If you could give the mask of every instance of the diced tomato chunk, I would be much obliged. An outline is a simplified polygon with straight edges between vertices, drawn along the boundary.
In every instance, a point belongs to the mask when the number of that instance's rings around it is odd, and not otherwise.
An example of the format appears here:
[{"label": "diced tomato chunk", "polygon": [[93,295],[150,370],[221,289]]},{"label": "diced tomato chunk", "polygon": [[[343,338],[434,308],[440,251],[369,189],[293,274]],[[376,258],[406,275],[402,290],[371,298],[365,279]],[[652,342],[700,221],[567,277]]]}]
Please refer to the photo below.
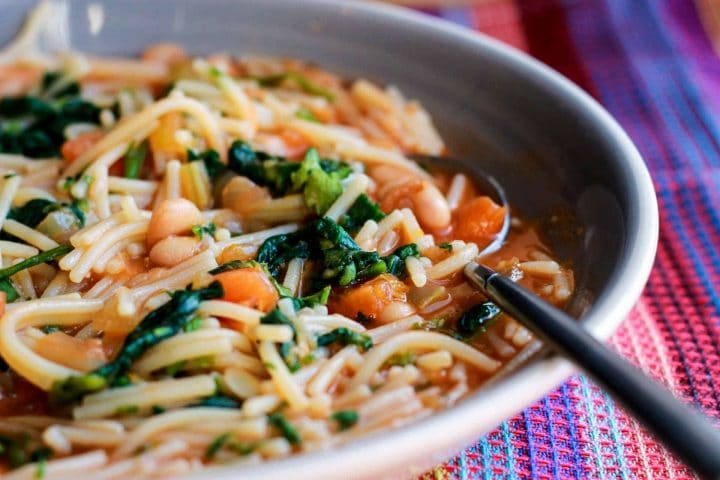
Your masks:
[{"label": "diced tomato chunk", "polygon": [[61,148],[61,153],[66,162],[71,163],[88,150],[104,137],[105,133],[98,130],[83,133],[72,139],[66,141]]},{"label": "diced tomato chunk", "polygon": [[276,289],[267,276],[259,267],[254,267],[250,268],[242,268],[220,273],[215,275],[215,279],[221,283],[224,291],[223,300],[235,303],[267,312],[273,309],[279,299],[279,296]]},{"label": "diced tomato chunk", "polygon": [[383,274],[360,285],[347,288],[331,297],[329,304],[330,311],[344,315],[350,318],[356,318],[359,313],[371,318],[378,318],[385,307],[394,302],[406,302],[409,287],[392,274]]},{"label": "diced tomato chunk", "polygon": [[481,248],[492,240],[502,227],[507,209],[496,204],[488,196],[480,196],[460,206],[455,214],[454,231],[454,237],[467,241],[477,243]]}]

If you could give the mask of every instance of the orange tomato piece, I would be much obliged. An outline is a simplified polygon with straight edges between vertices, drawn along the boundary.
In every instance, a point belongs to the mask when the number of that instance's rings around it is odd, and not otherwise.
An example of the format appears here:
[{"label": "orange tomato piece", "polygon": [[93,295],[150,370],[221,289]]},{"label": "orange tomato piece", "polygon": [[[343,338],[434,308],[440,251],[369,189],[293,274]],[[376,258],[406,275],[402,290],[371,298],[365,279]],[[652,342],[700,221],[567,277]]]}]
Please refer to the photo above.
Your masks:
[{"label": "orange tomato piece", "polygon": [[382,274],[360,285],[348,288],[331,297],[329,304],[330,311],[344,315],[350,318],[356,318],[359,313],[374,319],[379,317],[385,307],[394,302],[406,302],[409,287],[392,274]]},{"label": "orange tomato piece", "polygon": [[186,148],[178,142],[175,137],[175,133],[183,126],[183,119],[182,114],[175,112],[164,115],[160,117],[158,127],[150,134],[149,139],[150,147],[154,157],[162,157],[163,161],[173,159],[184,160],[186,156]]},{"label": "orange tomato piece", "polygon": [[81,134],[74,138],[66,141],[61,148],[61,153],[66,162],[71,163],[88,150],[104,137],[105,133],[101,131],[90,131]]},{"label": "orange tomato piece", "polygon": [[141,57],[143,61],[148,61],[161,63],[169,66],[173,66],[181,63],[187,60],[187,55],[183,48],[177,44],[171,43],[160,43],[149,46],[144,52]]},{"label": "orange tomato piece", "polygon": [[454,226],[454,237],[459,238],[466,241],[478,243],[481,248],[492,240],[502,227],[506,211],[506,208],[500,206],[493,202],[491,198],[486,196],[480,196],[460,206],[456,212]]},{"label": "orange tomato piece", "polygon": [[252,308],[267,312],[273,309],[279,299],[279,296],[276,289],[267,276],[259,267],[251,267],[238,269],[220,273],[214,276],[222,285],[224,291],[223,300],[235,303]]},{"label": "orange tomato piece", "polygon": [[297,158],[302,156],[309,149],[311,145],[305,137],[295,131],[288,129],[284,129],[279,133],[287,149],[287,156],[290,158]]},{"label": "orange tomato piece", "polygon": [[0,292],[0,316],[4,315],[5,309],[7,296],[5,292],[3,291],[4,292]]}]

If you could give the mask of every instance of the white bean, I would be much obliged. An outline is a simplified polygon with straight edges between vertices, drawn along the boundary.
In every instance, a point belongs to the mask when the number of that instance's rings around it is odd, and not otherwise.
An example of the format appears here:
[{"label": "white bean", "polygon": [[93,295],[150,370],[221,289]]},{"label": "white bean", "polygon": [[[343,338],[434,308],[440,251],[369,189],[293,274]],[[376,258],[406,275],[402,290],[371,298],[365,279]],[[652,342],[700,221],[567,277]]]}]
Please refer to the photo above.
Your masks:
[{"label": "white bean", "polygon": [[199,225],[203,223],[203,218],[198,208],[191,201],[181,198],[175,198],[162,201],[153,211],[148,227],[146,242],[150,249],[161,240],[174,235],[181,235],[189,233],[194,225]]}]

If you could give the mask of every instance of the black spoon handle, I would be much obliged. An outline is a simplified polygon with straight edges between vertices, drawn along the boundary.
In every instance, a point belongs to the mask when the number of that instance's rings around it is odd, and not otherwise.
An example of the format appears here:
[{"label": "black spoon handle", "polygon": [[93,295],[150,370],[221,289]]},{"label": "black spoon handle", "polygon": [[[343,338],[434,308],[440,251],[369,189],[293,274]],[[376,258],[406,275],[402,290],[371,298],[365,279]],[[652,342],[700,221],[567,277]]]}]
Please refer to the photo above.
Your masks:
[{"label": "black spoon handle", "polygon": [[519,321],[554,349],[571,360],[585,371],[599,384],[619,401],[664,444],[704,478],[720,479],[720,433],[713,428],[709,421],[679,401],[669,392],[651,380],[616,353],[605,346],[589,334],[578,321],[544,301],[509,279],[485,267],[472,263],[465,268],[465,275],[503,310]]}]

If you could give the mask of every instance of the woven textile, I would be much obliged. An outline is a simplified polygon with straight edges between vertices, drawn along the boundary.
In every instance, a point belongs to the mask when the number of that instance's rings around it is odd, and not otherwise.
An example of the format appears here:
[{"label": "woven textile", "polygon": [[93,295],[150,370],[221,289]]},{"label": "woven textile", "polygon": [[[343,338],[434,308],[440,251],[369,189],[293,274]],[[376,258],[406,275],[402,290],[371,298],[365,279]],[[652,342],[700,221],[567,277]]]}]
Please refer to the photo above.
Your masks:
[{"label": "woven textile", "polygon": [[[658,195],[660,211],[660,243],[655,267],[641,300],[611,341],[613,346],[648,373],[715,419],[720,419],[720,96],[720,60],[706,35],[694,3],[687,0],[498,0],[472,6],[432,9],[425,12],[492,35],[544,61],[580,85],[604,105],[624,127],[639,148],[650,169]],[[576,376],[448,462],[425,475],[429,478],[588,479],[694,479],[693,473],[672,457],[606,395],[583,376]]]}]

